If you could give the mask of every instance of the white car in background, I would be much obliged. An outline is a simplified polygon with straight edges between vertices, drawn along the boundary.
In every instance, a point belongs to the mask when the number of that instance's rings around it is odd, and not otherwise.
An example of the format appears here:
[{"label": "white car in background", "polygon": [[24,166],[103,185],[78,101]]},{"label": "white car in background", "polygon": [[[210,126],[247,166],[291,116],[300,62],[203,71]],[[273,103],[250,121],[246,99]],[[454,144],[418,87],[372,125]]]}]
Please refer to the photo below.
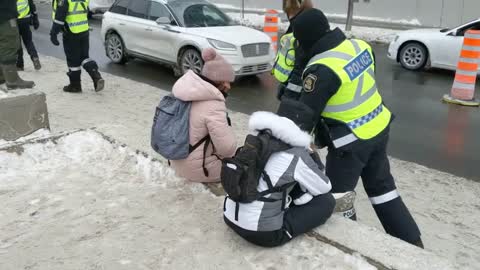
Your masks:
[{"label": "white car in background", "polygon": [[274,53],[271,43],[271,39],[264,33],[251,28],[237,25],[224,13],[214,5],[204,0],[117,0],[110,10],[104,16],[101,35],[104,41],[107,56],[115,63],[124,63],[131,58],[138,58],[166,64],[173,67],[178,76],[191,69],[199,73],[203,67],[203,61],[201,57],[201,51],[206,48],[213,48],[233,65],[236,76],[253,75],[266,72],[271,70],[274,57]]},{"label": "white car in background", "polygon": [[420,70],[426,66],[452,70],[456,70],[457,65],[462,47],[464,35],[467,30],[480,30],[480,19],[476,20],[452,29],[422,29],[405,31],[398,34],[390,45],[388,52],[388,57],[398,62],[405,68],[409,70]]},{"label": "white car in background", "polygon": [[90,0],[89,4],[89,8],[90,14],[104,13],[112,6],[115,1],[116,0]]}]

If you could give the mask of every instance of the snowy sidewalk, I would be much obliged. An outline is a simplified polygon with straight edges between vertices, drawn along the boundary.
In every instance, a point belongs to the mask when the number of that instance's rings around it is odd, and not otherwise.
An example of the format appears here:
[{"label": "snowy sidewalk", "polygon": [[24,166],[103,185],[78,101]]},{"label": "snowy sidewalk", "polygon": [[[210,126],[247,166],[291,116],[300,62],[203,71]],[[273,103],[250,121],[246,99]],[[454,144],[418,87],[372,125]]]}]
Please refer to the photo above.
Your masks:
[{"label": "snowy sidewalk", "polygon": [[[136,243],[149,252],[142,259],[147,261],[148,255],[172,258],[171,269],[200,268],[188,263],[210,262],[217,267],[232,267],[236,269],[261,269],[281,265],[285,269],[293,269],[299,263],[307,269],[322,266],[326,269],[375,269],[357,256],[352,256],[314,239],[320,235],[385,264],[403,265],[397,269],[414,269],[407,266],[417,265],[420,269],[434,269],[435,263],[420,259],[428,253],[412,248],[394,239],[385,237],[365,194],[360,185],[358,191],[357,209],[359,216],[359,225],[335,216],[324,226],[316,230],[319,234],[303,237],[282,248],[270,250],[256,248],[240,240],[221,223],[221,199],[203,191],[202,186],[172,180],[179,188],[168,192],[158,191],[158,197],[153,196],[157,190],[152,189],[152,199],[139,191],[132,194],[123,194],[137,203],[148,203],[149,212],[142,215],[153,215],[151,219],[135,222],[130,228],[143,224],[143,228],[153,221],[166,220],[151,205],[158,205],[158,211],[169,211],[162,204],[166,204],[178,210],[175,220],[173,214],[165,222],[176,228],[170,228],[172,235],[185,236],[188,244],[179,240],[178,246],[165,247],[163,252],[159,246],[146,242],[150,239],[156,240],[167,235],[156,231],[158,227],[142,232],[131,232],[128,237],[139,237],[140,241],[131,243],[125,242],[125,251],[118,250],[118,254],[131,258],[117,258],[122,261],[139,262],[128,253],[135,248]],[[52,58],[43,57],[44,70],[35,73],[29,66],[23,76],[27,79],[35,79],[38,89],[46,92],[51,125],[54,132],[85,128],[97,127],[99,131],[127,145],[132,149],[138,149],[158,158],[149,146],[150,130],[154,109],[161,97],[169,93],[157,88],[106,74],[107,87],[103,92],[93,93],[89,78],[84,77],[84,93],[79,95],[63,93],[60,88],[68,81],[64,73],[64,63]],[[480,233],[477,227],[480,222],[480,187],[477,183],[408,162],[391,159],[393,172],[403,198],[417,220],[422,231],[426,248],[458,265],[457,269],[475,269],[480,262]],[[15,182],[1,180],[0,185],[0,198],[6,200],[22,213],[27,214],[21,200],[15,201],[16,197],[7,192],[15,187]],[[169,184],[172,174],[151,169],[137,162],[137,169],[145,168],[143,176],[159,184]],[[102,245],[104,249],[114,244],[101,241],[108,236],[102,236],[91,243],[68,242],[64,256],[71,255],[68,251],[80,247],[95,253],[95,246]],[[240,142],[245,139],[248,115],[232,112],[231,116]],[[19,231],[12,231],[7,236],[1,235],[1,241],[15,239],[14,243],[29,246],[29,252],[38,252],[29,240],[28,235],[22,236]],[[104,185],[111,184],[115,176],[104,180],[99,168],[97,174],[90,175],[84,185],[85,192],[95,188],[95,180]],[[0,263],[23,258],[20,248],[13,253],[4,253],[10,246],[0,241]],[[131,264],[124,268],[110,266],[104,269],[156,269],[151,267]],[[13,225],[5,222],[3,212],[0,219],[0,232]],[[109,195],[111,200],[120,200],[115,189],[114,185]],[[112,212],[103,218],[115,223],[116,214]],[[397,261],[407,254],[412,255],[408,261]],[[53,189],[56,185],[51,178],[46,180]],[[116,156],[102,156],[107,163]],[[191,260],[186,262],[182,252],[187,252]],[[76,169],[89,163],[71,164]],[[172,204],[178,200],[179,205],[186,203],[185,208]],[[135,195],[144,196],[142,200],[135,200]],[[92,148],[87,154],[99,154]],[[133,217],[123,211],[129,221]],[[89,213],[74,213],[88,217]],[[30,233],[38,234],[41,227]],[[92,219],[92,227],[99,220]],[[437,257],[439,265],[445,262]],[[19,219],[18,227],[24,223]],[[77,267],[70,267],[66,269],[80,269]],[[384,250],[382,246],[392,247]],[[67,171],[72,175],[76,171]],[[422,268],[422,264],[431,263]],[[168,243],[175,243],[173,239]]]}]

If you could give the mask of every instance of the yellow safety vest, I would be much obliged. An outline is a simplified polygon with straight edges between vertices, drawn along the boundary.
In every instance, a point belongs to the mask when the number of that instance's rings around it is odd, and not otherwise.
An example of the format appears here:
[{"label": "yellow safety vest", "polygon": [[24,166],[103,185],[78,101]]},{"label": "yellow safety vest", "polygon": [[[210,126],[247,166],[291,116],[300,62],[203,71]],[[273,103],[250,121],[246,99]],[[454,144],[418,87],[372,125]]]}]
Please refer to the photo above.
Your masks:
[{"label": "yellow safety vest", "polygon": [[391,119],[391,112],[383,105],[382,98],[377,89],[375,77],[375,68],[373,55],[371,47],[365,42],[360,40],[346,40],[335,48],[317,55],[313,57],[307,65],[306,70],[313,65],[320,64],[326,66],[338,75],[341,81],[341,86],[335,95],[331,97],[322,113],[322,117],[339,121],[344,123],[352,130],[353,134],[340,138],[333,138],[334,146],[338,148],[359,139],[367,140],[376,136],[387,127]]},{"label": "yellow safety vest", "polygon": [[274,68],[272,69],[272,73],[279,82],[284,83],[288,81],[290,75],[294,68],[295,62],[295,43],[296,39],[294,38],[293,33],[289,33],[282,36],[280,43],[280,48],[277,54],[275,61]]},{"label": "yellow safety vest", "polygon": [[[89,30],[88,17],[88,12],[89,0],[63,0],[68,2],[68,10],[65,22],[72,33],[76,34],[84,32]],[[57,0],[54,0],[52,17],[55,21],[55,15],[57,7]]]},{"label": "yellow safety vest", "polygon": [[30,17],[30,7],[28,1],[29,0],[18,0],[17,3],[18,19],[22,19],[25,18]]}]

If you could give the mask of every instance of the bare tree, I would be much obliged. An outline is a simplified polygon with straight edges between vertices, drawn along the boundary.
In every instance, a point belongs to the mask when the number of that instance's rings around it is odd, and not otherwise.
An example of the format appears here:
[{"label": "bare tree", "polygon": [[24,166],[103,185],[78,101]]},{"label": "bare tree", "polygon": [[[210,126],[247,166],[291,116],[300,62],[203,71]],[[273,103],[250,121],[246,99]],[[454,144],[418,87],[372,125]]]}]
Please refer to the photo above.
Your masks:
[{"label": "bare tree", "polygon": [[351,31],[353,22],[354,6],[354,1],[356,0],[348,0],[348,4],[347,17],[346,26],[345,30],[347,31]]}]

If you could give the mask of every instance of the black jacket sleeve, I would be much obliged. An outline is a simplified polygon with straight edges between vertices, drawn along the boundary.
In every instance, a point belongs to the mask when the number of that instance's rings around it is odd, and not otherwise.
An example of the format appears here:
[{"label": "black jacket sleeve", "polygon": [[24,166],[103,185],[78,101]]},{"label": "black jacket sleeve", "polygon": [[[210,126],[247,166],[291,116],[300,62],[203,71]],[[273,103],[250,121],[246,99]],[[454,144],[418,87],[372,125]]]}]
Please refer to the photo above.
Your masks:
[{"label": "black jacket sleeve", "polygon": [[57,6],[53,23],[52,28],[50,32],[50,35],[58,35],[64,27],[67,14],[68,10],[68,1],[66,0],[57,0]]},{"label": "black jacket sleeve", "polygon": [[30,9],[31,14],[36,14],[36,6],[34,2],[32,1],[34,0],[28,0],[28,2]]},{"label": "black jacket sleeve", "polygon": [[315,116],[314,123],[315,127],[320,119],[321,114],[325,108],[328,101],[331,97],[337,93],[341,85],[341,81],[333,71],[324,65],[315,65],[306,70],[303,76],[303,86],[304,90],[301,95],[300,101],[305,104],[313,110]]},{"label": "black jacket sleeve", "polygon": [[56,9],[54,22],[55,24],[64,25],[68,10],[68,1],[66,0],[57,0],[57,9]]}]

